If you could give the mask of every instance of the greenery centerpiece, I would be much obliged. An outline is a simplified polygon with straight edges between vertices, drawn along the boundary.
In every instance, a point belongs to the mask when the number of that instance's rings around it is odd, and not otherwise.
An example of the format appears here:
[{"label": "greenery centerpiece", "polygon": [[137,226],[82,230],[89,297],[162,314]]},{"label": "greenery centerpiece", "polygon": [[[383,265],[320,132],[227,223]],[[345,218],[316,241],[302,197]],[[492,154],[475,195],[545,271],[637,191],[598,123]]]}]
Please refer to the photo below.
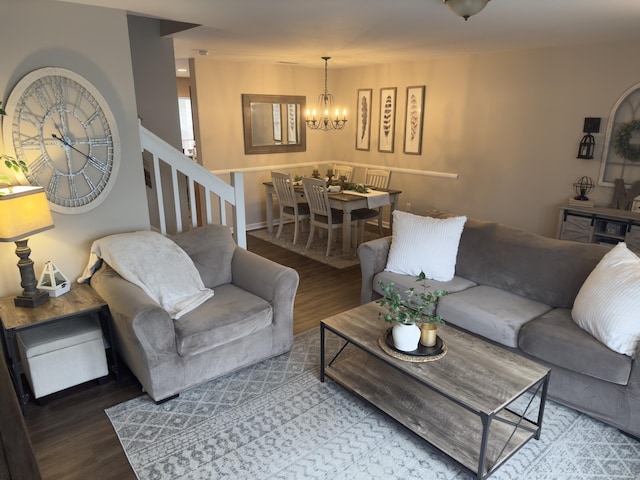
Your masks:
[{"label": "greenery centerpiece", "polygon": [[413,286],[406,291],[406,300],[393,283],[378,282],[383,292],[383,297],[375,302],[387,310],[387,313],[379,313],[379,317],[385,321],[394,324],[392,334],[396,348],[405,351],[412,351],[416,349],[420,340],[420,328],[415,324],[420,323],[424,324],[445,323],[442,317],[436,314],[436,308],[440,298],[448,293],[443,290],[427,291],[426,278],[424,272],[420,272],[416,280],[422,287],[421,291],[417,291]]}]

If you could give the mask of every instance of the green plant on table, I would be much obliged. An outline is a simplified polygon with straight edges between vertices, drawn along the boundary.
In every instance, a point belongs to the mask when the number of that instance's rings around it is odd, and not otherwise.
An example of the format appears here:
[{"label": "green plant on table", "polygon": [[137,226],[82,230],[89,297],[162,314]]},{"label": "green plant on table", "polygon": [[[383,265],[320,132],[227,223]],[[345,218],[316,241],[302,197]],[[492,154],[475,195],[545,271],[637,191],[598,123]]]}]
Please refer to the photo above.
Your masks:
[{"label": "green plant on table", "polygon": [[[19,161],[12,157],[4,154],[0,154],[0,159],[4,161],[5,166],[10,170],[12,170],[17,173],[21,172],[24,174],[28,174],[28,167],[24,161]],[[0,187],[3,184],[11,188],[11,181],[9,176],[0,174]],[[6,115],[5,110],[1,108],[2,103],[0,100],[0,116]],[[6,192],[0,192],[0,195],[4,195]]]},{"label": "green plant on table", "polygon": [[[28,167],[24,161],[19,161],[14,158],[4,154],[0,154],[0,159],[4,160],[4,163],[7,168],[17,173],[21,172],[26,175],[28,172]],[[11,188],[11,181],[9,176],[0,174],[0,184],[4,184]],[[4,192],[0,192],[1,196]]]},{"label": "green plant on table", "polygon": [[425,273],[421,271],[416,281],[421,283],[422,291],[419,292],[413,287],[406,291],[407,299],[404,299],[393,282],[385,283],[379,281],[379,285],[383,291],[383,298],[375,302],[387,309],[387,314],[379,313],[379,317],[385,321],[391,323],[398,323],[407,325],[411,325],[417,322],[438,323],[445,323],[443,319],[440,315],[435,315],[437,305],[441,297],[448,293],[443,290],[436,290],[431,292],[427,292],[426,278]]}]

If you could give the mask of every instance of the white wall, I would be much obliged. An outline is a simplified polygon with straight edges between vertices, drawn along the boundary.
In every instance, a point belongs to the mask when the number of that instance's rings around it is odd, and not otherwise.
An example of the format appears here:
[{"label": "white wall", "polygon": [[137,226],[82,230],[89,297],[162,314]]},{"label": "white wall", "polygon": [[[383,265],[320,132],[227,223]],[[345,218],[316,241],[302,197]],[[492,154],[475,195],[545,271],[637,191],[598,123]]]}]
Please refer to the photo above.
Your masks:
[{"label": "white wall", "polygon": [[[243,155],[240,94],[245,93],[285,94],[306,95],[308,104],[312,106],[323,87],[322,63],[317,69],[291,66],[271,66],[216,62],[206,58],[196,59],[199,94],[207,99],[200,103],[200,122],[207,127],[200,144],[203,164],[210,169],[279,165],[333,160],[459,174],[458,180],[393,173],[391,187],[402,189],[401,206],[411,202],[413,211],[419,213],[435,208],[463,213],[470,216],[503,222],[549,236],[555,235],[559,206],[573,194],[572,182],[585,174],[597,180],[605,131],[610,110],[620,95],[630,86],[640,81],[640,63],[631,60],[640,47],[640,41],[558,49],[548,49],[427,59],[389,65],[339,69],[329,68],[329,91],[349,109],[351,118],[345,130],[337,132],[308,132],[307,153],[251,156]],[[404,117],[406,86],[426,85],[425,126],[422,155],[404,155],[403,150]],[[378,153],[378,123],[380,107],[380,88],[397,87],[395,153]],[[355,102],[358,88],[373,88],[371,148],[368,152],[355,150]],[[247,196],[247,224],[257,224],[265,220],[261,183],[269,174],[249,174],[245,176]],[[601,133],[596,135],[596,160],[576,160],[584,117],[602,117]],[[591,195],[599,205],[609,205],[612,193],[611,188],[599,187]],[[356,169],[356,180],[365,170]]]},{"label": "white wall", "polygon": [[[116,184],[105,201],[88,213],[76,215],[53,214],[56,228],[32,237],[29,241],[37,275],[41,273],[44,262],[50,260],[74,281],[82,271],[88,259],[90,245],[94,239],[112,233],[149,228],[142,170],[136,108],[126,14],[122,11],[40,0],[21,0],[2,3],[3,26],[0,30],[0,44],[2,48],[2,67],[0,71],[0,86],[4,103],[18,80],[31,71],[46,66],[56,66],[73,70],[91,82],[104,96],[116,119],[122,148],[122,157]],[[15,295],[21,291],[14,243],[0,243],[0,295]],[[5,152],[4,145],[0,145],[0,151]]]}]

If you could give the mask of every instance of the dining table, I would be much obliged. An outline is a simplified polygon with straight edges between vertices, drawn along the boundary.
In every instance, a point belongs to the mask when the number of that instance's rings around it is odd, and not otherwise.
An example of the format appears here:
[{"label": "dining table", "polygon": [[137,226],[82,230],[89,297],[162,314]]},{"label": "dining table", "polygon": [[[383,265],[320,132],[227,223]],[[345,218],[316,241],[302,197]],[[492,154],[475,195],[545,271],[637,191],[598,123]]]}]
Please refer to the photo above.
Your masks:
[{"label": "dining table", "polygon": [[[343,211],[343,225],[350,225],[352,220],[352,212],[356,210],[370,208],[371,203],[368,197],[353,191],[345,190],[338,192],[328,192],[329,201],[331,208],[337,209]],[[391,212],[389,225],[392,232],[393,226],[393,217],[392,213],[395,209],[398,203],[400,194],[403,192],[395,189],[377,188],[369,188],[369,190],[388,193],[388,202],[380,204],[379,198],[375,205],[380,208],[389,204]],[[265,187],[267,210],[267,228],[269,233],[273,233],[273,207],[274,205],[273,198],[276,194],[272,181],[267,181],[262,183]],[[342,228],[342,250],[343,254],[347,254],[351,253],[351,228]],[[294,189],[296,193],[300,198],[304,198],[304,191],[302,185],[295,185]]]}]

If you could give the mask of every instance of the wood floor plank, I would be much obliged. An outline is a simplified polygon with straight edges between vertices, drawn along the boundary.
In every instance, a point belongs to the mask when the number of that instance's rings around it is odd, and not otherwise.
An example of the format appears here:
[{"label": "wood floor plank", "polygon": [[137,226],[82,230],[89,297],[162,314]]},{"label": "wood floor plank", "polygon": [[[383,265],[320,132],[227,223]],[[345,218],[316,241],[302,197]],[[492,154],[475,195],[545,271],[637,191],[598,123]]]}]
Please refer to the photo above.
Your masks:
[{"label": "wood floor plank", "polygon": [[[140,386],[131,373],[124,369],[121,383],[112,381],[103,385],[85,384],[54,395],[45,405],[30,404],[26,423],[43,480],[76,480],[84,479],[119,480],[135,480],[135,476],[104,410],[125,401],[143,395]],[[361,276],[359,266],[338,270],[253,237],[247,236],[249,250],[297,270],[300,276],[300,282],[294,306],[294,334],[317,327],[323,318],[359,305]]]}]

